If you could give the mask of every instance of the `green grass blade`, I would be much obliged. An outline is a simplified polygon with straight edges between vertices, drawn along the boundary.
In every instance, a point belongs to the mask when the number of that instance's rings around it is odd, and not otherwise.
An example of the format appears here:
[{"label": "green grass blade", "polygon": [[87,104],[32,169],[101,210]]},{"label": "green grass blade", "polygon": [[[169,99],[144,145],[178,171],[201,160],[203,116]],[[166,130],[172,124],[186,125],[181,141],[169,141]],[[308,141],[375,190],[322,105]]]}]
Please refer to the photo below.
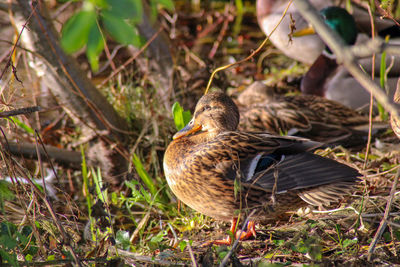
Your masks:
[{"label": "green grass blade", "polygon": [[35,132],[32,128],[27,125],[17,118],[15,117],[9,117],[11,120],[13,122],[18,126],[24,130],[28,133],[30,134],[34,134]]},{"label": "green grass blade", "polygon": [[157,192],[157,190],[156,186],[151,178],[145,169],[142,163],[136,153],[134,153],[132,161],[139,176],[144,183],[148,188],[152,195],[155,196]]}]

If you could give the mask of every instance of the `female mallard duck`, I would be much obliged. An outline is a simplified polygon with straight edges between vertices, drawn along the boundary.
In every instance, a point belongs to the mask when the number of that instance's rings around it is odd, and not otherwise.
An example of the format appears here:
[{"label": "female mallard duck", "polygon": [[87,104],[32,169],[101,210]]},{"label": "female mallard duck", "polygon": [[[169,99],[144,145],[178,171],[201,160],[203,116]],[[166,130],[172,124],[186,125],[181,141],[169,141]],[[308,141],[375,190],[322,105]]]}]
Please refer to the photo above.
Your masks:
[{"label": "female mallard duck", "polygon": [[252,220],[263,221],[274,220],[288,211],[293,210],[308,203],[314,205],[328,205],[351,191],[359,176],[358,171],[348,166],[309,152],[320,144],[303,138],[275,136],[265,133],[253,133],[236,131],[239,121],[239,112],[237,107],[227,95],[221,92],[213,92],[205,95],[200,99],[196,106],[193,118],[182,130],[175,134],[164,155],[164,170],[167,181],[171,189],[178,198],[187,205],[201,213],[219,220],[231,220],[235,223],[239,214],[243,215],[253,213]]},{"label": "female mallard duck", "polygon": [[[271,42],[288,56],[305,63],[312,65],[302,80],[301,89],[303,93],[323,96],[329,99],[334,100],[355,109],[368,107],[370,100],[370,95],[347,71],[344,67],[338,65],[334,57],[325,50],[325,46],[320,38],[316,35],[307,35],[299,37],[293,37],[289,42],[290,27],[284,27],[284,25],[280,25],[277,30],[271,37]],[[368,37],[364,34],[357,34],[360,28],[365,29],[369,22],[369,14],[353,4],[354,18],[343,8],[329,6],[333,3],[329,1],[316,1],[311,2],[319,9],[326,7],[321,10],[321,14],[328,25],[334,29],[344,39],[347,44],[352,45],[357,39],[357,43],[365,42]],[[276,13],[274,7],[287,5],[287,1],[261,0],[257,0],[257,15],[260,26],[266,34],[269,34],[276,23],[276,16],[281,16],[282,12]],[[393,96],[397,79],[400,75],[400,57],[387,57],[386,62],[386,66],[394,65],[389,71],[386,85],[391,96]],[[377,28],[382,36],[389,34],[391,36],[400,36],[400,28],[396,26],[391,22],[386,20],[376,20]],[[292,17],[294,16],[296,30],[305,29],[307,24],[292,4]],[[366,72],[372,73],[372,58],[358,60],[360,64]],[[378,54],[375,60],[375,80],[379,81],[380,66],[381,58]],[[290,24],[290,18],[285,19]],[[308,34],[314,32],[307,30]]]},{"label": "female mallard duck", "polygon": [[[275,134],[287,133],[289,135],[294,135],[309,138],[315,141],[336,145],[340,144],[347,147],[365,144],[369,130],[369,118],[361,113],[339,103],[325,98],[313,95],[289,95],[285,96],[275,94],[272,88],[260,82],[255,82],[239,95],[238,100],[241,114],[240,118],[239,129],[247,131],[265,131]],[[374,124],[373,133],[380,129],[387,129],[387,123],[375,122]]]}]

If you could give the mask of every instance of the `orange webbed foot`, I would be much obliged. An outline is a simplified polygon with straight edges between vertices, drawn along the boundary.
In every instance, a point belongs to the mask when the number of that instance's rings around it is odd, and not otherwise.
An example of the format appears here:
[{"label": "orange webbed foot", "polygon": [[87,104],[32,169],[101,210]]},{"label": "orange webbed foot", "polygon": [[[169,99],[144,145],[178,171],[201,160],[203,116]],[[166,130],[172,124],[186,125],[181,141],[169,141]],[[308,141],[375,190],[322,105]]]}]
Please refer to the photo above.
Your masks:
[{"label": "orange webbed foot", "polygon": [[236,239],[242,240],[246,240],[250,238],[252,236],[256,237],[255,224],[255,222],[253,221],[249,221],[247,225],[247,230],[245,231],[238,230],[236,233]]},{"label": "orange webbed foot", "polygon": [[[236,239],[242,240],[246,240],[250,238],[252,236],[256,237],[255,226],[255,222],[253,221],[249,221],[247,225],[247,230],[242,232],[241,230],[237,231],[236,232],[237,217],[232,220],[230,231],[235,235]],[[228,246],[232,244],[232,240],[231,236],[228,236],[228,237],[222,240],[215,240],[206,242],[201,245],[201,247],[204,247],[212,245],[228,245]]]}]

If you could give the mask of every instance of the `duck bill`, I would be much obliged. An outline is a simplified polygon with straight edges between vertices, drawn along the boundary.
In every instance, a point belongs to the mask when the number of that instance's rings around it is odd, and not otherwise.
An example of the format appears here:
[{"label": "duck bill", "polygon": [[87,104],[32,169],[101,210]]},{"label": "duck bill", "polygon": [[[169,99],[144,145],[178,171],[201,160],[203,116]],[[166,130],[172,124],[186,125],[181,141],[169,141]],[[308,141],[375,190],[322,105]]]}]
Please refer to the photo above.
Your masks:
[{"label": "duck bill", "polygon": [[173,137],[174,140],[189,135],[198,131],[202,129],[201,125],[193,124],[194,125],[187,124],[186,126],[176,133]]},{"label": "duck bill", "polygon": [[311,26],[308,27],[303,29],[302,29],[298,31],[296,31],[293,33],[293,37],[300,37],[314,34],[316,33],[313,27]]}]

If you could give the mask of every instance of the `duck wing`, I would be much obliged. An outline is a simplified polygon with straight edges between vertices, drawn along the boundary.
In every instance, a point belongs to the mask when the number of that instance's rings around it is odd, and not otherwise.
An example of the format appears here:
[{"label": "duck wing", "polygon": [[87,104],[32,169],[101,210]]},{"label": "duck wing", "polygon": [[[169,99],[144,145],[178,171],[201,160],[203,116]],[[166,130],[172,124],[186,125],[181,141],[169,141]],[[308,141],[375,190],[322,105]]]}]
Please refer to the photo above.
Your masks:
[{"label": "duck wing", "polygon": [[[243,187],[250,188],[261,189],[269,193],[281,194],[290,191],[298,191],[299,196],[307,202],[314,205],[321,204],[325,205],[332,201],[337,201],[339,196],[349,192],[352,187],[359,179],[357,177],[361,175],[357,170],[339,162],[309,152],[319,144],[302,138],[272,136],[267,134],[235,133],[230,133],[234,135],[238,142],[232,143],[230,148],[235,154],[239,156],[239,161],[232,164],[226,169],[227,177],[234,179],[240,178]],[[324,189],[318,190],[322,185]]]}]

